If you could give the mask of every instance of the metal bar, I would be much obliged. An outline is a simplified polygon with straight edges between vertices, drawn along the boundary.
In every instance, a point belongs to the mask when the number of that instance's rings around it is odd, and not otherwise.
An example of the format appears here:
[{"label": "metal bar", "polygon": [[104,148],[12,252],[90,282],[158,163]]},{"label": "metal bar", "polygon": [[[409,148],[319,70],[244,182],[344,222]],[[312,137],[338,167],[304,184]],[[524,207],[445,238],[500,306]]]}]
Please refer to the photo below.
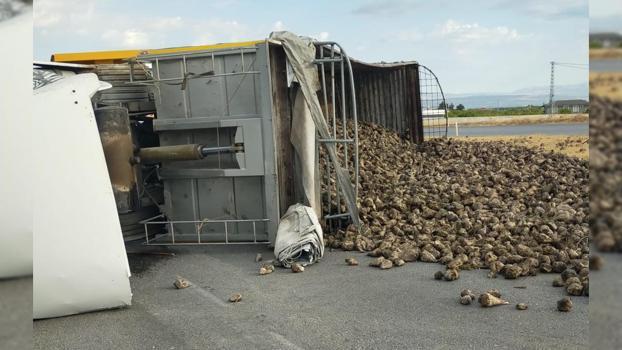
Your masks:
[{"label": "metal bar", "polygon": [[413,73],[411,69],[411,79],[413,80],[415,89],[411,98],[413,99],[415,109],[414,107],[415,114],[413,115],[412,124],[411,137],[414,143],[421,143],[423,140],[423,117],[420,121],[420,116],[422,116],[422,109],[421,90],[419,74],[419,66],[416,66]]},{"label": "metal bar", "polygon": [[175,239],[174,228],[173,222],[170,222],[170,226],[172,238],[172,242],[173,244],[175,243]]},{"label": "metal bar", "polygon": [[227,222],[224,222],[225,234],[225,243],[229,243],[228,240],[228,227]]},{"label": "metal bar", "polygon": [[334,63],[341,62],[342,60],[342,58],[334,58],[332,55],[331,58],[324,58],[316,59],[312,62],[315,64],[319,64],[318,65],[326,63]]},{"label": "metal bar", "polygon": [[[137,61],[151,61],[152,59],[159,58],[166,60],[171,59],[177,59],[182,56],[193,58],[206,57],[212,55],[220,56],[224,56],[238,54],[240,50],[240,47],[233,47],[235,48],[221,49],[211,49],[202,51],[190,52],[182,52],[163,54],[143,55],[138,57]],[[257,51],[255,46],[247,46],[243,47],[246,51],[253,52]]]},{"label": "metal bar", "polygon": [[232,146],[207,147],[202,145],[200,148],[200,152],[204,157],[211,154],[214,154],[222,152],[227,153],[232,153],[243,152],[244,148],[243,144],[236,144]]},{"label": "metal bar", "polygon": [[[247,71],[245,72],[236,72],[224,73],[209,75],[202,76],[199,78],[210,78],[226,76],[244,75],[249,74],[260,74],[260,72],[258,71]],[[140,82],[147,83],[159,82],[178,81],[182,81],[185,79],[187,80],[192,79],[196,79],[191,76],[185,78],[183,77],[177,78],[179,77],[170,78],[158,79],[154,79],[142,81]]]},{"label": "metal bar", "polygon": [[[187,85],[188,85],[186,80],[185,78],[182,82],[182,93],[184,100],[184,110],[185,118],[188,119],[191,117],[191,113],[190,100],[187,91]],[[188,77],[188,74],[186,62],[186,56],[183,56],[182,63],[182,74],[184,77]]]},{"label": "metal bar", "polygon": [[350,215],[349,211],[348,213],[344,213],[331,215],[327,215],[323,218],[328,219],[329,219],[345,217],[349,217]]},{"label": "metal bar", "polygon": [[[330,161],[326,160],[326,172],[325,174],[326,188],[328,192],[328,208],[327,212],[330,213],[332,210],[332,199],[330,194],[332,189],[330,180],[331,176],[331,172]],[[325,74],[324,63],[321,63],[321,78],[322,90],[324,106],[324,115],[326,119],[328,116],[328,102],[326,88],[326,83]],[[324,58],[324,51],[322,47],[320,47],[320,58]]]},{"label": "metal bar", "polygon": [[[342,118],[343,138],[348,139],[347,127],[346,116],[346,107],[345,84],[345,80],[344,65],[343,56],[342,54],[340,65],[341,90],[341,100]],[[349,168],[348,163],[349,158],[348,157],[348,145],[344,143],[345,165],[346,170]]]},{"label": "metal bar", "polygon": [[166,146],[143,148],[137,153],[142,162],[178,161],[191,160],[200,160],[212,154],[229,153],[234,153],[243,152],[244,150],[243,144],[236,144],[231,146],[209,147],[204,145],[194,144],[183,144],[185,145]]},{"label": "metal bar", "polygon": [[[203,242],[199,244],[191,242],[178,242],[173,245],[181,246],[185,245],[189,246],[204,245],[250,245],[248,244],[257,245],[270,244],[270,241],[260,241],[254,242],[248,241],[243,241],[239,242],[231,242],[227,243],[223,242]],[[158,242],[155,240],[153,240],[148,244],[145,243],[145,245],[156,246],[169,246],[173,244],[166,242]]]},{"label": "metal bar", "polygon": [[[335,79],[335,62],[331,60],[331,92],[332,114],[332,129],[333,139],[337,139],[336,113]],[[341,213],[341,203],[339,183],[338,181],[335,181],[336,190],[337,210],[338,213]],[[335,48],[334,44],[330,46],[330,56],[333,60],[335,56]],[[331,145],[334,149],[335,152],[337,152],[336,144],[332,143]],[[337,176],[337,169],[335,169],[335,179]],[[335,168],[338,166],[335,164]]]},{"label": "metal bar", "polygon": [[[228,220],[206,219],[211,223],[222,223],[227,222],[227,223],[231,222],[235,223],[244,222],[268,222],[270,219],[232,219]],[[140,223],[151,224],[168,224],[172,222],[176,224],[196,223],[200,223],[206,220],[187,220],[165,221],[146,221],[150,219],[147,219],[140,222]],[[157,217],[162,216],[161,214]]]},{"label": "metal bar", "polygon": [[197,224],[199,225],[196,225],[197,238],[198,244],[202,244],[201,243],[200,231],[202,230],[201,224]]},{"label": "metal bar", "polygon": [[139,223],[143,224],[147,224],[149,223],[153,220],[157,218],[164,217],[164,215],[163,214],[158,214],[158,215],[139,221]]},{"label": "metal bar", "polygon": [[[159,61],[157,57],[155,60],[155,64],[157,76],[157,79],[160,80],[161,78],[159,66]],[[159,86],[158,86],[153,87],[157,90],[158,98],[159,99],[161,99],[161,92]],[[144,83],[142,84],[149,85],[148,83],[146,84]]]},{"label": "metal bar", "polygon": [[256,224],[254,220],[252,223],[253,229],[254,244],[255,243],[257,243],[256,230]]},{"label": "metal bar", "polygon": [[340,48],[341,54],[345,59],[348,67],[351,91],[352,111],[352,117],[354,121],[354,138],[355,166],[355,198],[358,198],[359,182],[359,168],[358,131],[358,121],[356,101],[356,96],[354,82],[353,72],[350,60],[343,49]]},{"label": "metal bar", "polygon": [[129,82],[132,83],[134,82],[133,77],[133,65],[135,61],[133,60],[129,60],[128,64],[129,68]]},{"label": "metal bar", "polygon": [[242,47],[240,50],[241,59],[242,71],[243,72],[245,72],[244,54],[244,51]]},{"label": "metal bar", "polygon": [[325,143],[354,143],[354,139],[319,139],[318,142]]},{"label": "metal bar", "polygon": [[[219,134],[220,128],[216,128],[217,145],[220,146],[220,138]],[[217,157],[218,161],[218,168],[220,169],[222,168],[221,161],[221,155],[219,152]]]}]

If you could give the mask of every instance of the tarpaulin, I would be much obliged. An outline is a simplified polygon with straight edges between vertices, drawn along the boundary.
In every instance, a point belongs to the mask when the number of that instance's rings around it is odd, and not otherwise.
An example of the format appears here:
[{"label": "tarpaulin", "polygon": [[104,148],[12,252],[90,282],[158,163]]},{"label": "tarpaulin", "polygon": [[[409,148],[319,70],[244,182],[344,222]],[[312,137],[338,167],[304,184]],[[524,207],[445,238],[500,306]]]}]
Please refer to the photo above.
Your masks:
[{"label": "tarpaulin", "polygon": [[276,239],[274,253],[279,264],[289,268],[293,262],[298,262],[305,266],[313,263],[322,258],[324,251],[323,233],[317,217],[312,208],[300,204],[296,204],[289,207],[286,213],[281,219],[279,223]]},{"label": "tarpaulin", "polygon": [[321,203],[319,193],[319,176],[317,149],[315,140],[316,136],[316,129],[310,114],[310,111],[304,99],[302,91],[298,88],[295,99],[292,114],[292,122],[290,140],[296,152],[298,165],[296,170],[300,172],[300,176],[302,180],[302,185],[307,205],[312,207],[318,217],[321,217]]}]

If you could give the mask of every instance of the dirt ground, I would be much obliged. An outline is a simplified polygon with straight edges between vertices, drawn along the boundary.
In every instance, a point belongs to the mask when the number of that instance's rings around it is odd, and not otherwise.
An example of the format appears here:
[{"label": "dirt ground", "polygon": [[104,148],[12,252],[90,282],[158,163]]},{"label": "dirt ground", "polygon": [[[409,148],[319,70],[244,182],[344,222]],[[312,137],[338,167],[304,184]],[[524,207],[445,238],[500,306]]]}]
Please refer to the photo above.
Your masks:
[{"label": "dirt ground", "polygon": [[622,72],[614,72],[601,73],[592,72],[590,75],[590,94],[608,98],[615,100],[622,101]]},{"label": "dirt ground", "polygon": [[469,141],[502,141],[509,142],[529,147],[542,149],[548,151],[558,152],[566,155],[583,159],[589,159],[589,153],[588,136],[575,136],[553,135],[530,135],[528,136],[497,136],[475,137],[458,137],[457,139]]},{"label": "dirt ground", "polygon": [[622,58],[622,48],[610,48],[606,49],[590,49],[590,54],[589,52],[590,59],[607,59]]},{"label": "dirt ground", "polygon": [[589,118],[588,114],[585,113],[581,114],[569,114],[539,115],[505,116],[479,117],[449,118],[448,122],[450,126],[454,125],[456,122],[460,125],[487,126],[496,125],[519,125],[538,124],[561,123],[578,123],[587,122]]}]

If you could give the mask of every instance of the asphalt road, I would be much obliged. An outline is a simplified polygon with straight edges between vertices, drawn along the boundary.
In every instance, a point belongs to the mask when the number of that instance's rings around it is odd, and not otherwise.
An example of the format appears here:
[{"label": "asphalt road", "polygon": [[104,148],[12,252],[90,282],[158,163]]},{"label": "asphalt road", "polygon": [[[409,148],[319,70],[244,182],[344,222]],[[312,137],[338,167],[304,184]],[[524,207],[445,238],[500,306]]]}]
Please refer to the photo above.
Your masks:
[{"label": "asphalt road", "polygon": [[[448,282],[432,280],[433,273],[442,268],[439,264],[413,263],[386,271],[366,266],[370,258],[358,253],[328,252],[321,262],[298,274],[279,268],[271,275],[257,276],[259,264],[254,261],[257,252],[261,252],[266,260],[272,257],[271,251],[261,246],[211,246],[174,248],[175,256],[169,257],[131,254],[133,299],[133,305],[129,308],[38,321],[34,322],[34,344],[36,349],[332,349],[556,349],[580,349],[588,347],[588,297],[574,297],[575,308],[569,314],[556,311],[556,301],[564,295],[564,290],[550,286],[555,275],[550,274],[518,280],[488,279],[485,270],[464,272],[458,281]],[[463,287],[479,291],[490,288],[499,288],[511,305],[485,309],[475,305],[463,306],[458,303],[458,296]],[[194,283],[189,289],[175,290],[172,285],[176,275],[181,275]],[[362,264],[357,267],[345,266],[344,257],[355,255]],[[235,305],[226,301],[232,293],[241,293],[244,299]],[[513,306],[519,302],[529,303],[529,310],[519,312]],[[514,286],[528,286],[520,290]]]},{"label": "asphalt road", "polygon": [[32,277],[14,279],[0,280],[0,349],[5,350],[20,350],[32,348]]},{"label": "asphalt road", "polygon": [[591,59],[590,62],[590,71],[595,72],[618,72],[622,71],[622,59],[597,59],[599,60]]},{"label": "asphalt road", "polygon": [[[483,126],[459,126],[459,136],[482,136],[521,135],[571,135],[573,136],[582,135],[589,136],[589,123],[556,123],[554,124],[537,124],[515,125]],[[455,128],[451,123],[448,127],[448,136],[455,136]]]},{"label": "asphalt road", "polygon": [[590,348],[597,350],[622,349],[622,298],[620,294],[622,290],[622,254],[608,254],[603,255],[605,262],[603,269],[599,271],[592,271],[590,274],[590,299],[589,312],[590,334]]}]

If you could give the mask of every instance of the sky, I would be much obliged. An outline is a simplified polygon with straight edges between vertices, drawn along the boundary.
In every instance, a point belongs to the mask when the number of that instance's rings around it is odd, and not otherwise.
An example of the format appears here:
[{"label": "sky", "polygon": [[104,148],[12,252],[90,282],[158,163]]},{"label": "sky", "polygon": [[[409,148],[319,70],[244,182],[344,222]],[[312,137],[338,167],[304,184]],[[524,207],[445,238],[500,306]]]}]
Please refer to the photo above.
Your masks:
[{"label": "sky", "polygon": [[590,8],[590,27],[591,31],[612,31],[622,33],[622,1],[618,0],[590,0],[589,6]]},{"label": "sky", "polygon": [[[549,83],[550,61],[588,64],[588,0],[470,0],[370,0],[348,1],[315,0],[311,1],[191,0],[182,1],[142,0],[36,0],[35,4],[34,51],[36,60],[49,60],[52,53],[135,48],[143,49],[262,39],[274,30],[288,30],[300,35],[339,42],[350,56],[367,62],[415,60],[428,67],[436,73],[445,91],[449,93],[503,93],[545,86]],[[556,84],[587,84],[587,70],[560,68],[556,75]],[[608,17],[607,4],[598,4],[591,10]],[[622,3],[618,0],[595,0],[600,3]]]}]

